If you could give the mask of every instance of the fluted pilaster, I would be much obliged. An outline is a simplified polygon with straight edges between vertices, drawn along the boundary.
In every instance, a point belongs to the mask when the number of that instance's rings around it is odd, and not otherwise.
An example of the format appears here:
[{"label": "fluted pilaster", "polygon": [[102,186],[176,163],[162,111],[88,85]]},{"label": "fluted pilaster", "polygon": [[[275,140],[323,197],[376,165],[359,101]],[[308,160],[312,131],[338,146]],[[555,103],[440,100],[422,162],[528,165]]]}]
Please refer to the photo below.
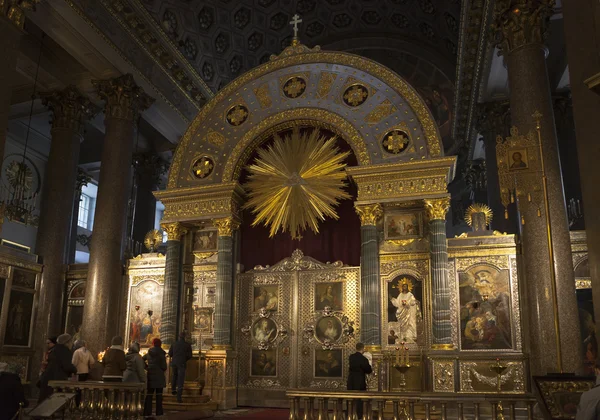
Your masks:
[{"label": "fluted pilaster", "polygon": [[355,209],[361,221],[361,294],[360,298],[361,308],[361,341],[372,350],[377,350],[381,348],[381,311],[380,306],[381,294],[381,290],[379,282],[379,262],[378,239],[377,222],[381,217],[383,213],[382,206],[378,203],[366,205],[356,205]]},{"label": "fluted pilaster", "polygon": [[442,349],[452,349],[451,328],[450,297],[450,287],[448,275],[448,260],[446,230],[445,221],[450,202],[449,196],[442,198],[425,200],[425,206],[429,220],[429,234],[431,269],[432,297],[433,297],[432,308],[432,320],[433,348]]}]

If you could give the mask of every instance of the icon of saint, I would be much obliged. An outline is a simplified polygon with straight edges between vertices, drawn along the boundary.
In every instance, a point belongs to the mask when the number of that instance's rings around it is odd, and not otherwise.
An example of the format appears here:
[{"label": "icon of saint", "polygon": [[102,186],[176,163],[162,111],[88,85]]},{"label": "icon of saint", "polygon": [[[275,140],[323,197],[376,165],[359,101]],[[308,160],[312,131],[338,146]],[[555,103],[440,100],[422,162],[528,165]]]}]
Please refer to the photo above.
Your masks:
[{"label": "icon of saint", "polygon": [[519,152],[513,152],[512,157],[513,163],[511,164],[510,169],[522,169],[527,167],[527,165],[522,159],[522,154]]},{"label": "icon of saint", "polygon": [[408,282],[403,282],[401,285],[401,290],[396,298],[391,298],[391,302],[396,308],[396,316],[398,324],[399,324],[398,331],[400,339],[407,342],[415,342],[417,337],[417,320],[421,317],[420,304],[413,294],[409,290]]}]

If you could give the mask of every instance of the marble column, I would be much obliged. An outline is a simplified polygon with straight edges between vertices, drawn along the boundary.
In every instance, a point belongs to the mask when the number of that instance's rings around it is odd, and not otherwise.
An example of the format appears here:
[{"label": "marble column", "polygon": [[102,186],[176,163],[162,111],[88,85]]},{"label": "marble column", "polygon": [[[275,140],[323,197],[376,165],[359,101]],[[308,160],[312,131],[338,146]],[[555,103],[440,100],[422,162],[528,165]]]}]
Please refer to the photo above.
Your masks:
[{"label": "marble column", "polygon": [[143,243],[146,233],[150,230],[154,229],[154,225],[156,213],[156,199],[153,194],[160,182],[160,177],[167,171],[167,163],[158,155],[149,153],[145,153],[134,156],[135,166],[135,172],[137,180],[137,189],[135,211],[135,215],[133,223],[133,239],[138,242]]},{"label": "marble column", "polygon": [[598,166],[600,159],[600,149],[598,145],[598,117],[600,113],[600,57],[598,53],[600,49],[600,4],[595,0],[572,0],[563,3],[565,40],[566,42],[576,139],[582,195],[582,201],[588,249],[588,259],[590,271],[595,317],[597,324],[600,319],[600,216],[600,170]]},{"label": "marble column", "polygon": [[446,214],[448,210],[450,202],[449,196],[442,198],[425,200],[425,206],[429,220],[429,235],[431,270],[432,298],[432,331],[433,339],[432,348],[442,350],[449,350],[453,349],[451,330],[450,297],[451,293],[448,275],[448,259],[446,229]]},{"label": "marble column", "polygon": [[213,222],[218,230],[218,247],[215,308],[214,349],[226,349],[231,348],[232,340],[232,332],[231,330],[233,306],[232,308],[233,280],[234,269],[233,262],[233,232],[239,227],[239,223],[232,217],[216,219]]},{"label": "marble column", "polygon": [[[569,232],[550,87],[546,65],[546,49],[542,41],[550,17],[553,13],[554,0],[515,0],[496,3],[494,26],[501,40],[499,45],[506,61],[509,79],[512,124],[524,135],[536,129],[536,121],[533,115],[536,111],[542,114],[541,123],[542,146],[548,183],[549,218],[551,222],[555,277],[551,275],[551,261],[548,250],[546,214],[542,203],[540,218],[537,205],[528,205],[526,196],[521,199],[519,209],[525,222],[522,228],[522,242],[524,258],[526,297],[523,301],[528,302],[528,327],[526,335],[532,374],[542,374],[559,371],[576,372],[581,366],[581,342]],[[542,181],[540,176],[539,185],[530,188],[541,188]]]},{"label": "marble column", "polygon": [[127,74],[111,80],[92,81],[99,94],[105,101],[105,136],[101,160],[101,168],[91,248],[83,318],[82,335],[88,342],[88,347],[94,354],[110,345],[111,339],[116,333],[122,320],[118,318],[121,306],[120,297],[123,281],[123,267],[122,263],[124,230],[126,226],[126,215],[127,211],[135,125],[140,113],[152,105],[153,100],[136,85],[132,75]]},{"label": "marble column", "polygon": [[177,335],[177,318],[180,308],[180,301],[179,296],[181,273],[181,236],[186,233],[186,230],[179,222],[161,224],[162,229],[167,233],[167,246],[165,266],[165,271],[161,318],[162,316],[160,335],[164,344],[171,345],[176,339]]},{"label": "marble column", "polygon": [[361,323],[360,327],[361,335],[360,340],[364,343],[366,348],[371,351],[379,351],[381,348],[381,308],[380,310],[381,294],[379,258],[377,222],[383,213],[381,204],[358,205],[354,206],[361,221],[361,292],[360,296],[361,312]]}]

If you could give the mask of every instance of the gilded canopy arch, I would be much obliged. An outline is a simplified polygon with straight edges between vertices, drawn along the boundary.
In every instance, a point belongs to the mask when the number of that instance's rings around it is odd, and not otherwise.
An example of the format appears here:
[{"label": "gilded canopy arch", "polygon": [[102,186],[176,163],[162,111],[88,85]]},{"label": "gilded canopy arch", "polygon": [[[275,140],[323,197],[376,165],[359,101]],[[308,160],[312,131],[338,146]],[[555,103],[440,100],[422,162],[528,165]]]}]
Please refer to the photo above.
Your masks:
[{"label": "gilded canopy arch", "polygon": [[[259,143],[258,138],[264,138],[263,134],[285,122],[300,120],[330,129],[350,144],[360,166],[373,164],[406,162],[441,157],[443,152],[439,132],[426,104],[413,88],[398,75],[376,62],[347,53],[326,52],[297,45],[286,49],[281,55],[239,77],[224,88],[202,109],[189,127],[175,153],[169,176],[168,189],[189,188],[234,181],[239,177],[240,166]],[[390,133],[400,134],[400,147],[391,148],[386,141]]]}]

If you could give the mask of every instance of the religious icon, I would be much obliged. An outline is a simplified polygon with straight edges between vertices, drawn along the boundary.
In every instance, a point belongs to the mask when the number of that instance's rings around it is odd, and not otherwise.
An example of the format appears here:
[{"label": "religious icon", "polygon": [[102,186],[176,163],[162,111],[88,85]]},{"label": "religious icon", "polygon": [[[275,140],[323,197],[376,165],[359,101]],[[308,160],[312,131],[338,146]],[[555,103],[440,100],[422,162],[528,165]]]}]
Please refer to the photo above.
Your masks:
[{"label": "religious icon", "polygon": [[386,214],[384,222],[384,231],[385,239],[391,240],[398,239],[407,239],[420,237],[422,233],[422,219],[420,213],[400,213],[396,214]]},{"label": "religious icon", "polygon": [[24,270],[14,269],[13,274],[13,281],[12,285],[22,287],[34,289],[35,288],[36,274],[35,272],[28,271]]},{"label": "religious icon", "polygon": [[270,311],[278,311],[278,285],[258,285],[254,287],[253,294],[254,300],[253,307],[255,312],[258,312],[262,307]]},{"label": "religious icon", "polygon": [[338,318],[331,316],[327,317],[323,317],[317,321],[315,329],[315,336],[319,342],[323,343],[327,341],[330,342],[335,342],[339,340],[342,334],[343,327],[341,322]]},{"label": "religious icon", "polygon": [[343,357],[343,353],[342,349],[335,349],[329,350],[315,349],[315,370],[314,377],[338,378],[343,376],[343,366],[342,361]]},{"label": "religious icon", "polygon": [[396,345],[399,341],[400,343],[400,339],[396,333],[393,329],[390,329],[388,333],[388,345]]},{"label": "religious icon", "polygon": [[328,307],[335,312],[343,309],[343,282],[329,282],[325,283],[315,283],[315,311],[321,311]]},{"label": "religious icon", "polygon": [[33,293],[22,292],[13,290],[10,294],[10,301],[8,307],[8,316],[6,328],[6,333],[4,341],[4,345],[25,346],[29,345],[30,326],[33,304]]},{"label": "religious icon", "polygon": [[514,149],[515,148],[508,150],[508,158],[509,170],[513,170],[528,169],[528,156],[526,148],[522,148]]},{"label": "religious icon", "polygon": [[69,294],[69,299],[83,299],[85,296],[86,283],[84,281],[75,285],[71,291],[70,296]]},{"label": "religious icon", "polygon": [[459,274],[459,296],[460,306],[461,340],[462,348],[466,350],[481,349],[508,349],[512,348],[510,317],[510,294],[508,270],[500,270],[493,266],[486,264],[478,264]]},{"label": "religious icon", "polygon": [[129,342],[137,341],[141,347],[151,347],[153,338],[160,338],[160,328],[162,319],[161,314],[162,306],[163,286],[152,280],[146,280],[131,288],[131,295],[129,321]]},{"label": "religious icon", "polygon": [[402,341],[408,343],[412,343],[416,342],[417,336],[417,324],[421,321],[422,317],[420,305],[420,300],[416,298],[412,292],[418,282],[413,276],[404,275],[399,278],[395,279],[388,284],[388,291],[390,303],[388,306],[388,319],[395,335]]},{"label": "religious icon", "polygon": [[267,318],[258,318],[252,326],[252,335],[254,339],[260,343],[266,343],[274,341],[277,335],[277,327],[276,323],[272,320]]},{"label": "religious icon", "polygon": [[217,251],[217,230],[210,230],[208,231],[199,231],[195,233],[194,238],[193,252],[208,252]]},{"label": "religious icon", "polygon": [[216,286],[210,286],[206,288],[205,304],[215,304],[216,288]]},{"label": "religious icon", "polygon": [[276,349],[260,350],[256,349],[252,349],[251,358],[251,376],[277,376],[277,364]]},{"label": "religious icon", "polygon": [[213,308],[210,307],[206,308],[202,308],[194,305],[194,329],[198,331],[211,333],[212,331]]}]

